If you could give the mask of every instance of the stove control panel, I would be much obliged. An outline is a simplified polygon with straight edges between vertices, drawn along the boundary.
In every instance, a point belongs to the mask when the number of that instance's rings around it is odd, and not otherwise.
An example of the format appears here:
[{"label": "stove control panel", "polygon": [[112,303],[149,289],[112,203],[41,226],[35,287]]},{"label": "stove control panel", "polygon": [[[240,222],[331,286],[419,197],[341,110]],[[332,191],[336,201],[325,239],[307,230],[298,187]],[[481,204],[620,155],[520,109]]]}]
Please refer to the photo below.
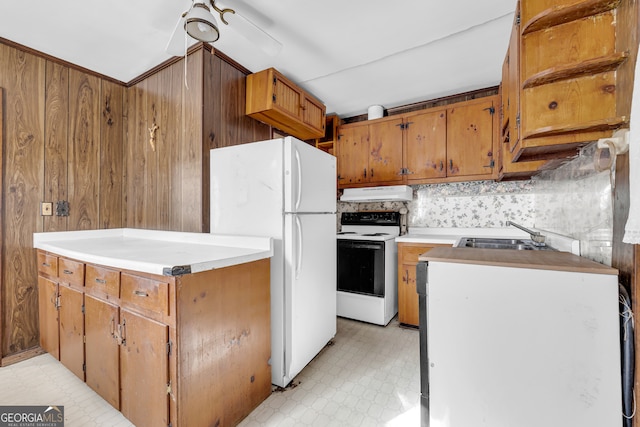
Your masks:
[{"label": "stove control panel", "polygon": [[400,212],[343,212],[341,215],[341,225],[372,225],[395,226],[400,226]]}]

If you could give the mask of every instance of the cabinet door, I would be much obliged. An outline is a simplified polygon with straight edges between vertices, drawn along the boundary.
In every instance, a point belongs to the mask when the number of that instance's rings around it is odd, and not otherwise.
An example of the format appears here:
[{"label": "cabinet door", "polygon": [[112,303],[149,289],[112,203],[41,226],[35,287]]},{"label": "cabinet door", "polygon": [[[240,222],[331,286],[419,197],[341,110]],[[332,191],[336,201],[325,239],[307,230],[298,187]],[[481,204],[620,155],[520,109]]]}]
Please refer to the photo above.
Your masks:
[{"label": "cabinet door", "polygon": [[402,161],[403,146],[402,141],[403,136],[401,127],[403,123],[402,118],[392,120],[387,120],[369,125],[369,182],[374,183],[386,183],[401,182],[403,178],[402,170],[403,166]]},{"label": "cabinet door", "polygon": [[289,84],[286,80],[281,79],[277,77],[274,77],[273,106],[287,113],[294,118],[301,119],[301,108],[303,104],[302,94],[298,88]]},{"label": "cabinet door", "polygon": [[325,133],[325,110],[324,106],[320,104],[313,99],[307,96],[304,96],[302,106],[302,115],[301,120],[307,125],[316,129],[323,134]]},{"label": "cabinet door", "polygon": [[494,98],[480,102],[462,103],[447,110],[447,176],[492,175],[494,166],[493,143],[494,129],[493,125],[495,109]]},{"label": "cabinet door", "polygon": [[116,328],[119,323],[119,308],[85,294],[85,310],[86,362],[86,383],[104,399],[117,409],[120,409],[119,355],[119,347],[115,336]]},{"label": "cabinet door", "polygon": [[341,128],[339,134],[337,154],[338,182],[338,186],[346,186],[350,184],[355,184],[368,182],[367,176],[368,162],[368,150],[369,144],[368,137],[368,125]]},{"label": "cabinet door", "polygon": [[124,341],[120,347],[121,377],[121,413],[138,427],[150,427],[165,426],[169,424],[169,403],[167,390],[169,381],[167,345],[168,341],[168,326],[135,314],[122,308],[121,313],[121,336]]},{"label": "cabinet door", "polygon": [[425,113],[405,118],[405,145],[404,162],[409,183],[416,180],[445,177],[446,173],[446,109],[437,112]]},{"label": "cabinet door", "polygon": [[419,327],[419,297],[416,290],[416,269],[419,256],[438,246],[449,246],[451,245],[409,243],[398,243],[398,319],[401,324]]},{"label": "cabinet door", "polygon": [[77,376],[84,381],[84,334],[83,293],[64,286],[59,286],[59,328],[60,350],[60,361],[71,371]]},{"label": "cabinet door", "polygon": [[60,359],[59,348],[59,320],[57,307],[58,299],[58,294],[57,283],[40,276],[38,278],[38,293],[40,344],[43,350],[49,353],[57,359]]}]

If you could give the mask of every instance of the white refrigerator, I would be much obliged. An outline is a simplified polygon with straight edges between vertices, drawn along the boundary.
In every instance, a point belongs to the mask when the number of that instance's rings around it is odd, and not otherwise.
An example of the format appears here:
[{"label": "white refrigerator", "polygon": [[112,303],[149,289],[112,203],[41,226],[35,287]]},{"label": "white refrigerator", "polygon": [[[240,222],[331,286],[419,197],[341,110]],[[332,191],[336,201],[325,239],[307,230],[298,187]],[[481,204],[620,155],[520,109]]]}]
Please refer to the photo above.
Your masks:
[{"label": "white refrigerator", "polygon": [[285,388],[336,334],[336,161],[335,157],[292,137],[244,144],[210,150],[211,199],[211,233],[268,236],[274,239],[274,255],[271,260],[271,355],[272,383]]}]

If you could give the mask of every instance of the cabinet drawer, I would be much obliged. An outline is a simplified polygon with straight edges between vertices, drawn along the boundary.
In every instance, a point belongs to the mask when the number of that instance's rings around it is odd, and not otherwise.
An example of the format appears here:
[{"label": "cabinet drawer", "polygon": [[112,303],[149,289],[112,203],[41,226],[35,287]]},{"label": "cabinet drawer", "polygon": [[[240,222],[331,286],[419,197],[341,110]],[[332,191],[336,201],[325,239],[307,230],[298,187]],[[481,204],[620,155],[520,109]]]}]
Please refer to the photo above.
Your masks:
[{"label": "cabinet drawer", "polygon": [[168,294],[169,284],[166,282],[157,281],[152,279],[122,273],[121,278],[121,305],[144,312],[161,313],[165,315],[169,315],[169,298]]},{"label": "cabinet drawer", "polygon": [[79,286],[84,286],[84,263],[60,257],[58,261],[59,266],[58,271],[58,275],[60,283]]},{"label": "cabinet drawer", "polygon": [[86,275],[85,286],[88,292],[98,298],[110,300],[119,298],[120,292],[120,272],[118,271],[92,265],[86,265]]},{"label": "cabinet drawer", "polygon": [[58,273],[58,256],[48,254],[41,251],[37,251],[38,272],[41,274],[50,276],[57,277]]}]

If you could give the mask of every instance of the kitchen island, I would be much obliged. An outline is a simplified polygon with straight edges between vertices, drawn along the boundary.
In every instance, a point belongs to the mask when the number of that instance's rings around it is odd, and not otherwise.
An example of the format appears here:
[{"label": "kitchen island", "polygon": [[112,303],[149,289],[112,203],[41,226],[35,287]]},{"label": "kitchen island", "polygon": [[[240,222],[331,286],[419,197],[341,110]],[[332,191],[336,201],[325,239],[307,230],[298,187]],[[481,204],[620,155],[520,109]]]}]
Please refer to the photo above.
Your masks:
[{"label": "kitchen island", "polygon": [[418,267],[418,292],[420,296],[420,330],[422,425],[469,426],[480,420],[486,425],[531,427],[545,425],[575,425],[597,427],[619,424],[621,405],[620,348],[617,270],[567,252],[553,251],[437,247],[421,255]]},{"label": "kitchen island", "polygon": [[38,280],[41,347],[59,360],[138,427],[155,426],[235,425],[271,393],[270,350],[270,258],[273,254],[272,238],[265,237],[232,236],[133,229],[112,229],[69,232],[34,233],[34,243],[38,259]]}]

